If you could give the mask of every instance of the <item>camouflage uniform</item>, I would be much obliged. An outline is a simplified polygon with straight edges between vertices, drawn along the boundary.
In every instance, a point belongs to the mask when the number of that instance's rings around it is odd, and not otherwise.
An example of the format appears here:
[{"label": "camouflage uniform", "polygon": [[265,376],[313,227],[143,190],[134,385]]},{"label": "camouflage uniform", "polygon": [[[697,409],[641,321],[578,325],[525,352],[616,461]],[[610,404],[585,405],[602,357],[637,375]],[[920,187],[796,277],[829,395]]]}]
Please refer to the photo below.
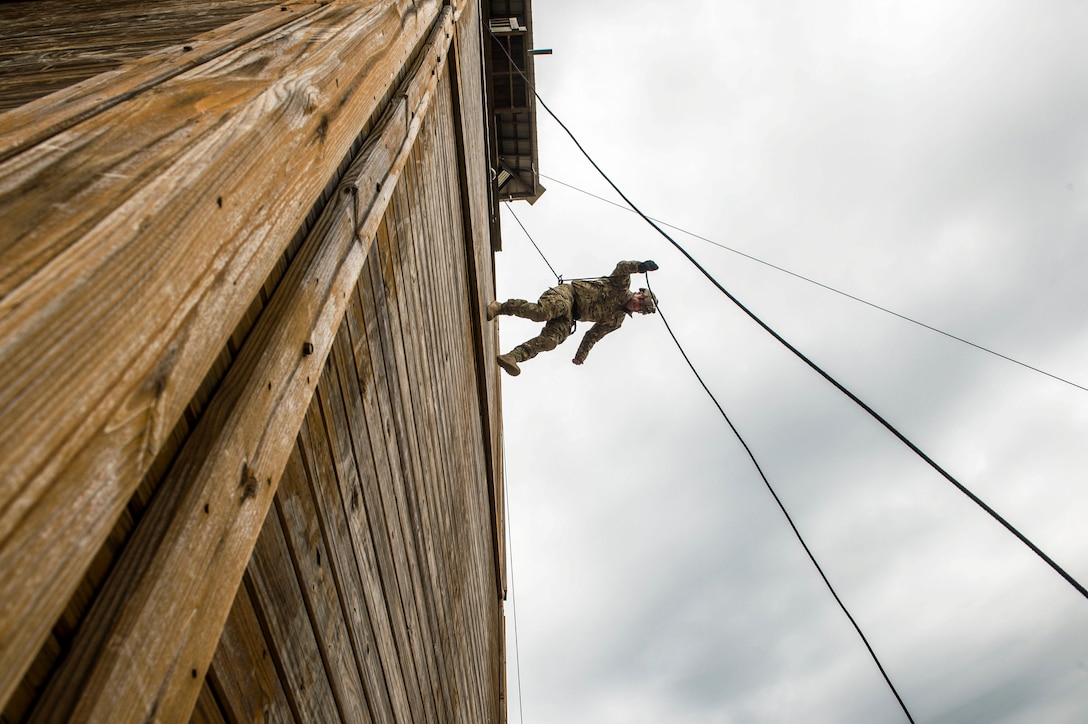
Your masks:
[{"label": "camouflage uniform", "polygon": [[638,271],[639,261],[621,261],[610,276],[561,284],[546,291],[536,304],[514,298],[499,305],[498,314],[511,315],[546,323],[540,335],[517,347],[509,353],[518,362],[529,360],[542,352],[554,349],[572,333],[575,321],[590,321],[595,323],[584,335],[576,355],[576,359],[585,359],[592,347],[607,334],[618,329],[630,312],[623,307],[633,295],[630,289],[630,276]]}]

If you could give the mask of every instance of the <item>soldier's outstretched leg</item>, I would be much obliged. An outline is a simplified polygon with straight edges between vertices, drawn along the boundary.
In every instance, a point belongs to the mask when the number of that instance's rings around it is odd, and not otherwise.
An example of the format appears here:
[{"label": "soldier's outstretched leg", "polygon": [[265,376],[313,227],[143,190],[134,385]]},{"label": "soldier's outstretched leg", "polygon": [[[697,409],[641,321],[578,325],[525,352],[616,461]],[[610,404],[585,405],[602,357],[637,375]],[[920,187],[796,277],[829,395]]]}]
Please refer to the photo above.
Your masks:
[{"label": "soldier's outstretched leg", "polygon": [[543,293],[537,303],[519,299],[511,299],[501,303],[497,302],[490,303],[487,308],[487,317],[489,321],[500,315],[516,316],[539,322],[545,322],[558,317],[570,317],[574,299],[572,288],[567,284],[563,284],[548,290]]},{"label": "soldier's outstretched leg", "polygon": [[571,331],[571,324],[568,318],[550,320],[543,329],[540,335],[516,347],[508,353],[497,357],[498,364],[511,376],[517,376],[520,372],[519,363],[529,360],[543,352],[552,350],[568,337]]}]

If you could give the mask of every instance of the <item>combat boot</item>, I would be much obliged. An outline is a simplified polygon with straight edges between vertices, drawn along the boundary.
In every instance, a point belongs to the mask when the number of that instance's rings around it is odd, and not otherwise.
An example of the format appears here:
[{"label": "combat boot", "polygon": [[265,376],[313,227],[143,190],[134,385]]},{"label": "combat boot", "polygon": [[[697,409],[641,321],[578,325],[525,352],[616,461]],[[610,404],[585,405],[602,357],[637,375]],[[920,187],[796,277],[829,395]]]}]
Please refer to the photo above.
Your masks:
[{"label": "combat boot", "polygon": [[498,363],[502,369],[512,376],[518,376],[520,373],[520,369],[513,353],[513,352],[505,354],[496,357]]},{"label": "combat boot", "polygon": [[492,301],[487,305],[486,312],[486,319],[491,322],[500,312],[502,304],[497,301]]}]

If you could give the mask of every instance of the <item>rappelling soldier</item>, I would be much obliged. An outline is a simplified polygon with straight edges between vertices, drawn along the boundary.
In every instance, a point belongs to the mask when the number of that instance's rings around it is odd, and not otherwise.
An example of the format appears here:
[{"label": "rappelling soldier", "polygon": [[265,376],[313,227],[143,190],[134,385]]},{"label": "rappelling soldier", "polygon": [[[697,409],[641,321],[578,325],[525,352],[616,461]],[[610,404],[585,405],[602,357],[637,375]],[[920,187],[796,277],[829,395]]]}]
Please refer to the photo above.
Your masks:
[{"label": "rappelling soldier", "polygon": [[648,289],[630,290],[630,274],[654,271],[659,268],[655,262],[648,260],[643,262],[625,261],[619,262],[610,276],[562,283],[544,292],[536,303],[514,298],[505,302],[492,301],[487,307],[486,316],[489,321],[500,315],[510,315],[546,323],[540,335],[497,357],[498,364],[512,377],[520,374],[519,363],[526,361],[545,351],[551,351],[573,333],[576,321],[589,321],[595,324],[585,333],[572,363],[582,365],[593,346],[607,334],[619,328],[625,319],[634,313],[649,314],[656,312],[656,296]]}]

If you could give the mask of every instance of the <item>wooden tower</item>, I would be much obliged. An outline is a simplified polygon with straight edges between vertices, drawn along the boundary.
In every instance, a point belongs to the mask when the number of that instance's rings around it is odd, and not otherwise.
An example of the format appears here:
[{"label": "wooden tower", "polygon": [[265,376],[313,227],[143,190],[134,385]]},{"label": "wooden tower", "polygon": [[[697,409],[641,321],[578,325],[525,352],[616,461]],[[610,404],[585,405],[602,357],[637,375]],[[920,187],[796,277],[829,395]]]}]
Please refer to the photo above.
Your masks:
[{"label": "wooden tower", "polygon": [[253,0],[37,0],[0,3],[0,641],[0,699],[4,721],[504,722],[502,457],[496,341],[482,309],[493,298],[498,198],[485,65],[489,9],[474,0],[338,0],[270,3]]}]

